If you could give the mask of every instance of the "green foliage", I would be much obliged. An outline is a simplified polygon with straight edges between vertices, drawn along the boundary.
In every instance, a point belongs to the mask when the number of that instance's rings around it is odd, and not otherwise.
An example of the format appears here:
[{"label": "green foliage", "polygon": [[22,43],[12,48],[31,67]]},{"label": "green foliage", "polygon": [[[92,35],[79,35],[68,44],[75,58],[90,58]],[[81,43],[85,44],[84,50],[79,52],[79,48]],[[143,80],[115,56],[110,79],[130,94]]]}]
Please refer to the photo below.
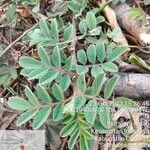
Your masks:
[{"label": "green foliage", "polygon": [[97,24],[97,21],[95,16],[94,13],[90,12],[88,12],[86,16],[86,23],[89,29],[91,30],[95,28],[96,28]]},{"label": "green foliage", "polygon": [[51,99],[46,90],[41,85],[37,85],[36,90],[40,98],[45,104],[46,105],[42,106],[39,104],[39,100],[37,99],[35,94],[27,87],[25,89],[25,93],[28,99],[29,100],[22,99],[24,98],[16,97],[10,97],[8,103],[8,105],[12,108],[16,110],[20,110],[25,111],[19,118],[17,122],[17,125],[21,125],[27,121],[33,119],[33,126],[36,130],[37,129],[42,126],[49,116],[51,112],[51,107],[49,106]]},{"label": "green foliage", "polygon": [[[16,97],[10,97],[7,104],[12,108],[19,111],[24,111],[17,121],[17,125],[21,125],[28,121],[31,123],[34,129],[44,128],[48,129],[48,140],[52,142],[54,138],[53,134],[58,137],[55,132],[52,131],[49,126],[47,126],[49,120],[58,122],[65,125],[60,132],[60,136],[63,137],[69,136],[68,147],[69,149],[73,149],[74,145],[79,142],[81,150],[92,150],[91,145],[94,147],[94,136],[91,132],[91,129],[95,128],[106,131],[113,127],[110,124],[112,109],[108,104],[111,100],[111,96],[119,78],[115,76],[109,79],[107,79],[108,72],[118,72],[118,68],[119,64],[116,63],[121,55],[128,50],[128,47],[118,45],[112,42],[119,42],[121,34],[120,28],[115,28],[112,32],[109,28],[107,35],[103,33],[101,23],[106,23],[104,17],[99,14],[100,12],[99,8],[92,9],[82,14],[87,4],[88,0],[72,0],[65,3],[68,9],[72,11],[74,18],[74,23],[66,23],[59,15],[49,21],[43,18],[40,19],[37,27],[27,35],[30,37],[30,45],[34,45],[37,46],[37,53],[36,57],[22,56],[19,60],[19,64],[22,68],[20,74],[27,78],[29,80],[34,80],[37,84],[32,90],[28,87],[26,87],[24,92],[27,99]],[[116,106],[123,107],[117,98],[115,102]]]},{"label": "green foliage", "polygon": [[110,97],[117,82],[119,78],[120,77],[114,77],[116,76],[113,77],[107,81],[104,91],[104,98],[107,99]]},{"label": "green foliage", "polygon": [[68,1],[67,6],[72,12],[76,13],[80,13],[86,6],[88,2],[88,0],[70,0],[72,1]]},{"label": "green foliage", "polygon": [[58,101],[62,101],[64,98],[63,92],[60,86],[56,83],[52,86],[52,92],[54,96]]},{"label": "green foliage", "polygon": [[98,96],[101,90],[104,80],[105,75],[103,73],[99,75],[98,75],[94,80],[92,84],[92,91],[93,95]]},{"label": "green foliage", "polygon": [[103,127],[107,129],[110,129],[111,125],[110,127],[110,122],[111,116],[110,115],[111,111],[110,107],[106,104],[102,104],[101,106],[100,104],[99,110],[98,114],[99,113],[100,122]]},{"label": "green foliage", "polygon": [[98,107],[97,102],[96,100],[91,100],[93,101],[89,101],[87,105],[85,107],[85,117],[86,121],[90,123],[90,124],[94,124],[96,118],[97,112],[97,105]]},{"label": "green foliage", "polygon": [[71,39],[73,35],[73,27],[74,26],[70,25],[64,30],[64,40],[66,41],[71,40]]},{"label": "green foliage", "polygon": [[115,42],[120,42],[122,32],[121,31],[120,27],[118,26],[119,27],[115,27],[112,32],[110,29],[107,34],[107,36],[113,40]]}]

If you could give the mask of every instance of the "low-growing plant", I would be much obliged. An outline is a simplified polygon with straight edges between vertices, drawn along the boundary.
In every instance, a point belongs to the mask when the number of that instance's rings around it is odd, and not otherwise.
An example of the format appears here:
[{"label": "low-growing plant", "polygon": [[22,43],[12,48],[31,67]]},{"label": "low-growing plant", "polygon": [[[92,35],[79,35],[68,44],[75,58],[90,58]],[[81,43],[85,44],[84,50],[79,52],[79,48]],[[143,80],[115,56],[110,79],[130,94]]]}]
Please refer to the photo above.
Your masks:
[{"label": "low-growing plant", "polygon": [[63,137],[69,136],[68,146],[71,150],[77,142],[79,142],[81,150],[94,149],[94,137],[90,130],[94,128],[105,132],[113,128],[111,120],[114,106],[121,107],[131,107],[133,108],[138,107],[132,100],[121,97],[116,99],[115,102],[111,101],[114,88],[119,78],[117,75],[110,77],[110,73],[118,72],[119,57],[129,49],[125,46],[118,46],[116,42],[119,42],[120,32],[119,27],[111,31],[110,28],[106,35],[103,30],[103,24],[106,24],[105,18],[99,14],[99,9],[95,8],[87,12],[82,14],[87,3],[87,0],[82,1],[76,0],[72,0],[67,3],[67,7],[72,11],[72,22],[67,23],[59,16],[57,16],[50,21],[47,21],[43,18],[40,19],[38,27],[28,34],[28,38],[30,42],[30,45],[37,45],[37,57],[35,58],[27,56],[22,56],[19,61],[19,65],[23,68],[20,73],[22,75],[26,77],[29,81],[35,80],[39,83],[35,86],[35,90],[25,87],[24,93],[26,98],[22,98],[18,96],[9,97],[8,105],[14,109],[23,112],[17,121],[17,125],[21,125],[28,121],[31,123],[33,128],[36,129],[42,128],[44,123],[49,119],[65,124],[64,128],[60,131],[60,136]]}]

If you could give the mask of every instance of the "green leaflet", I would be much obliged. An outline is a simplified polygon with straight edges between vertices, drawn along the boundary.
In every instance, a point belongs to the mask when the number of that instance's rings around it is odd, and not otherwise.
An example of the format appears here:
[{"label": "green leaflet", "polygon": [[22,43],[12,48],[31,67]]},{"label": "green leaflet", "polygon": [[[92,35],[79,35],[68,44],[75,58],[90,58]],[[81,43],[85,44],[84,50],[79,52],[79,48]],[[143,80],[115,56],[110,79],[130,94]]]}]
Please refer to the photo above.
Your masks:
[{"label": "green leaflet", "polygon": [[105,47],[104,43],[100,43],[96,45],[97,57],[98,61],[102,63],[103,63],[103,62],[105,58]]},{"label": "green leaflet", "polygon": [[75,121],[73,121],[68,124],[61,130],[60,135],[61,137],[65,137],[71,134],[76,127],[77,127],[78,123]]},{"label": "green leaflet", "polygon": [[97,101],[95,100],[90,100],[84,109],[85,115],[85,117],[88,123],[89,122],[90,124],[94,124],[96,118],[97,112]]},{"label": "green leaflet", "polygon": [[120,46],[116,48],[112,50],[113,51],[109,54],[108,59],[108,61],[112,61],[111,62],[115,60],[121,56],[122,54],[128,50],[128,47],[126,46]]},{"label": "green leaflet", "polygon": [[22,75],[26,77],[28,76],[31,71],[32,73],[32,69],[22,69],[20,73]]},{"label": "green leaflet", "polygon": [[82,75],[88,72],[89,70],[89,68],[85,66],[83,66],[77,65],[76,68],[76,73],[77,71],[78,75]]},{"label": "green leaflet", "polygon": [[67,41],[72,39],[70,38],[72,38],[74,33],[73,30],[73,25],[69,25],[66,29],[65,27],[64,34],[64,40]]},{"label": "green leaflet", "polygon": [[101,65],[104,70],[111,72],[118,72],[118,68],[117,65],[111,62],[107,62],[105,63],[104,63]]},{"label": "green leaflet", "polygon": [[58,15],[57,17],[56,15],[56,19],[58,26],[59,29],[63,27],[64,27],[64,22],[62,18]]},{"label": "green leaflet", "polygon": [[[46,74],[48,70],[46,67],[41,66],[37,68],[36,67],[33,71],[33,69],[30,71],[28,72],[30,73],[26,73],[28,74],[24,76],[27,76],[29,80],[38,79],[42,76]],[[22,72],[24,71],[22,69],[21,74],[24,75]]]},{"label": "green leaflet", "polygon": [[31,58],[27,56],[22,56],[19,60],[19,65],[24,68],[27,69],[34,69],[40,66],[41,66],[41,62],[33,58]]},{"label": "green leaflet", "polygon": [[94,64],[96,60],[96,49],[94,44],[93,44],[89,45],[89,46],[87,50],[87,55],[89,62],[92,62],[90,63]]},{"label": "green leaflet", "polygon": [[48,55],[48,54],[43,47],[40,47],[38,51],[38,54],[43,64],[44,63],[45,65],[49,65],[47,66],[51,65],[50,59]]},{"label": "green leaflet", "polygon": [[87,129],[91,128],[91,125],[83,120],[81,119],[77,119],[79,120],[79,124],[80,128]]},{"label": "green leaflet", "polygon": [[58,31],[58,25],[56,19],[53,19],[50,26],[51,28],[51,33],[52,37],[56,40],[59,38]]},{"label": "green leaflet", "polygon": [[74,65],[72,56],[69,56],[66,60],[65,65],[65,69],[68,71],[72,70]]},{"label": "green leaflet", "polygon": [[36,89],[38,96],[44,103],[49,104],[52,100],[50,96],[46,90],[42,85],[38,84],[36,87]]},{"label": "green leaflet", "polygon": [[63,115],[62,112],[63,114],[64,105],[62,104],[58,104],[53,110],[53,120],[58,121],[62,119]]},{"label": "green leaflet", "polygon": [[26,87],[25,90],[25,94],[32,105],[33,104],[35,106],[39,106],[39,104],[38,100],[35,96],[35,94],[28,88],[30,87]]},{"label": "green leaflet", "polygon": [[129,108],[134,109],[138,109],[139,107],[138,103],[137,103],[131,99],[124,97],[118,97],[114,99],[114,104],[116,107],[123,108],[128,108],[131,109]]},{"label": "green leaflet", "polygon": [[93,95],[98,96],[101,90],[104,80],[105,75],[103,72],[102,74],[98,75],[94,80],[92,84],[92,91]]},{"label": "green leaflet", "polygon": [[96,28],[97,24],[97,20],[94,14],[95,13],[89,12],[88,12],[86,16],[86,23],[89,29],[91,30],[95,28]]},{"label": "green leaflet", "polygon": [[105,134],[109,132],[107,131],[111,130],[106,128],[101,124],[100,119],[98,120],[96,120],[94,124],[94,128],[100,132],[98,133],[105,133]]},{"label": "green leaflet", "polygon": [[68,145],[69,149],[73,149],[74,146],[78,138],[80,133],[79,129],[78,129],[75,131],[74,132],[71,136],[69,140]]},{"label": "green leaflet", "polygon": [[51,111],[51,107],[49,106],[48,106],[44,108],[39,111],[35,118],[33,122],[33,128],[36,129],[40,128],[42,126],[49,116]]},{"label": "green leaflet", "polygon": [[67,3],[67,7],[72,11],[75,13],[78,13],[79,12],[81,7],[78,5],[70,1]]},{"label": "green leaflet", "polygon": [[121,37],[122,33],[120,27],[118,26],[114,28],[113,31],[108,30],[107,36],[110,38],[113,38],[111,39],[115,42],[120,42]]},{"label": "green leaflet", "polygon": [[77,109],[80,109],[86,102],[86,97],[82,96],[83,97],[75,97],[74,100],[74,108],[78,110],[76,111],[80,111]]},{"label": "green leaflet", "polygon": [[85,75],[80,75],[77,80],[77,87],[80,92],[85,93],[86,89],[86,84]]},{"label": "green leaflet", "polygon": [[61,77],[59,81],[59,84],[62,90],[65,92],[68,88],[70,86],[71,80],[69,76],[70,75],[65,75]]},{"label": "green leaflet", "polygon": [[19,126],[23,124],[31,119],[38,113],[39,109],[35,108],[28,110],[19,117],[19,119],[18,119],[16,124],[18,125],[16,126]]},{"label": "green leaflet", "polygon": [[26,110],[32,108],[32,105],[27,101],[22,98],[16,97],[10,97],[8,101],[8,105],[13,109],[18,110]]},{"label": "green leaflet", "polygon": [[86,137],[82,136],[84,135],[80,136],[80,141],[79,139],[80,146],[80,150],[90,150],[88,144],[88,140],[84,138]]},{"label": "green leaflet", "polygon": [[66,124],[70,122],[74,119],[75,116],[69,115],[71,114],[67,114],[62,118],[61,122],[64,124]]},{"label": "green leaflet", "polygon": [[104,22],[105,20],[106,19],[102,16],[98,16],[97,18],[97,22],[98,24]]},{"label": "green leaflet", "polygon": [[110,117],[111,109],[107,104],[101,104],[99,108],[99,114],[100,122],[103,127],[107,129],[110,129],[110,123],[111,117],[110,119],[111,115]]},{"label": "green leaflet", "polygon": [[77,52],[77,56],[79,63],[80,63],[84,65],[85,65],[87,61],[87,57],[85,51],[84,50],[80,50]]},{"label": "green leaflet", "polygon": [[87,30],[86,19],[82,19],[79,24],[79,29],[82,34],[86,33]]},{"label": "green leaflet", "polygon": [[105,99],[109,99],[109,98],[111,95],[116,84],[119,79],[119,77],[115,76],[117,77],[112,77],[112,78],[108,80],[105,86],[104,93],[104,97]]},{"label": "green leaflet", "polygon": [[64,95],[62,90],[60,86],[56,83],[52,86],[52,92],[55,97],[58,101],[62,101],[64,99]]},{"label": "green leaflet", "polygon": [[50,83],[55,79],[56,79],[59,74],[59,72],[58,71],[50,70],[45,74],[45,75],[41,77],[39,81],[42,85]]},{"label": "green leaflet", "polygon": [[92,140],[94,138],[92,134],[91,134],[89,130],[83,129],[81,129],[82,134],[86,140]]},{"label": "green leaflet", "polygon": [[89,33],[91,36],[100,35],[101,31],[102,31],[101,27],[97,27],[95,28],[90,31],[89,32]]},{"label": "green leaflet", "polygon": [[50,38],[51,37],[49,28],[48,27],[46,20],[43,18],[41,18],[39,22],[39,26],[42,32],[45,36]]},{"label": "green leaflet", "polygon": [[61,67],[61,59],[60,52],[58,46],[56,46],[53,50],[52,57],[52,61],[56,68],[57,67]]},{"label": "green leaflet", "polygon": [[91,70],[91,75],[95,78],[102,73],[104,73],[103,69],[99,66],[94,66]]}]

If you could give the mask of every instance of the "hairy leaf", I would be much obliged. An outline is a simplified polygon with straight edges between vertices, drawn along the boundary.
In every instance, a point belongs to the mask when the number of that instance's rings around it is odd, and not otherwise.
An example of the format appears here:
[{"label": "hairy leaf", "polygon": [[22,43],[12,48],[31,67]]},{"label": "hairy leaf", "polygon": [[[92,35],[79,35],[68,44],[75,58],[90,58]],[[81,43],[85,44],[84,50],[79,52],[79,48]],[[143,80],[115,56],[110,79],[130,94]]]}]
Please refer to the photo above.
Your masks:
[{"label": "hairy leaf", "polygon": [[28,110],[19,117],[19,119],[18,119],[16,124],[18,125],[16,126],[19,126],[23,124],[31,119],[38,113],[39,109],[35,108]]},{"label": "hairy leaf", "polygon": [[33,104],[35,106],[39,106],[39,104],[38,100],[35,96],[35,94],[28,88],[30,87],[26,87],[25,89],[25,93],[27,97],[31,104]]},{"label": "hairy leaf", "polygon": [[22,98],[16,97],[10,97],[8,101],[8,105],[13,109],[18,110],[26,110],[32,108],[32,105],[27,101]]},{"label": "hairy leaf", "polygon": [[36,90],[39,97],[44,103],[49,104],[52,100],[50,96],[46,90],[42,85],[38,84],[36,87]]},{"label": "hairy leaf", "polygon": [[85,65],[87,61],[87,57],[85,51],[84,50],[80,50],[77,52],[77,56],[79,63],[80,63],[84,65]]},{"label": "hairy leaf", "polygon": [[111,113],[110,107],[106,104],[101,104],[99,108],[99,114],[100,122],[104,128],[109,129],[110,127],[110,118],[111,120],[110,115],[110,111]]},{"label": "hairy leaf", "polygon": [[110,97],[116,84],[119,79],[119,77],[115,76],[117,77],[112,77],[112,78],[108,80],[105,86],[104,93],[104,98],[107,99]]},{"label": "hairy leaf", "polygon": [[56,83],[52,86],[52,92],[55,97],[58,101],[62,101],[64,99],[64,95],[62,90],[60,86]]},{"label": "hairy leaf", "polygon": [[79,29],[82,34],[86,33],[87,30],[86,19],[82,19],[79,24]]},{"label": "hairy leaf", "polygon": [[90,124],[94,124],[96,118],[97,110],[97,101],[95,100],[90,100],[86,106],[84,110],[85,112],[85,117],[88,123],[89,122]]},{"label": "hairy leaf", "polygon": [[85,66],[77,65],[76,68],[76,72],[80,75],[87,73],[89,70],[89,68]]},{"label": "hairy leaf", "polygon": [[92,84],[92,91],[93,95],[98,96],[101,90],[104,80],[105,74],[103,73],[99,75],[95,78],[95,79]]},{"label": "hairy leaf", "polygon": [[71,40],[72,37],[74,33],[73,32],[73,27],[74,26],[70,25],[66,28],[65,27],[64,36],[64,40],[66,41]]},{"label": "hairy leaf", "polygon": [[108,61],[113,61],[120,57],[122,54],[128,50],[128,47],[124,46],[120,46],[116,48],[109,54],[108,59]]},{"label": "hairy leaf", "polygon": [[95,78],[102,73],[104,73],[103,69],[99,66],[94,66],[91,70],[91,75]]},{"label": "hairy leaf", "polygon": [[33,122],[33,125],[34,129],[37,129],[41,127],[45,122],[49,116],[51,111],[51,107],[49,106],[48,106],[44,108],[39,111],[35,118]]},{"label": "hairy leaf", "polygon": [[61,67],[61,59],[60,52],[58,46],[56,46],[53,50],[52,57],[52,61],[56,68],[57,67]]},{"label": "hairy leaf", "polygon": [[77,80],[77,87],[80,92],[85,93],[86,89],[86,84],[85,75],[80,75]]},{"label": "hairy leaf", "polygon": [[58,25],[56,19],[53,19],[51,23],[51,33],[52,37],[56,40],[58,39]]},{"label": "hairy leaf", "polygon": [[88,48],[87,51],[87,55],[89,62],[92,62],[90,63],[94,64],[96,60],[96,50],[95,45],[91,44]]},{"label": "hairy leaf", "polygon": [[59,81],[59,84],[62,90],[65,91],[67,90],[70,85],[71,80],[69,76],[70,75],[64,75],[64,77],[63,75]]},{"label": "hairy leaf", "polygon": [[68,142],[68,146],[70,149],[74,149],[73,148],[79,136],[80,133],[78,128],[71,136]]},{"label": "hairy leaf", "polygon": [[86,16],[86,23],[89,29],[91,30],[95,28],[96,28],[97,24],[97,20],[94,14],[95,13],[89,12],[88,12]]},{"label": "hairy leaf", "polygon": [[111,62],[107,62],[105,63],[104,63],[101,65],[104,70],[111,72],[118,72],[118,68],[117,65]]},{"label": "hairy leaf", "polygon": [[59,74],[59,72],[58,71],[50,70],[45,74],[45,75],[41,77],[39,81],[42,85],[50,83],[55,79],[56,79]]},{"label": "hairy leaf", "polygon": [[41,18],[39,22],[39,26],[43,34],[48,37],[51,37],[49,28],[45,19],[43,18]]},{"label": "hairy leaf", "polygon": [[34,69],[40,66],[41,66],[41,62],[33,58],[31,58],[27,56],[22,56],[19,61],[19,65],[24,68],[27,69]]},{"label": "hairy leaf", "polygon": [[38,51],[38,54],[42,62],[43,63],[49,66],[50,65],[51,65],[50,59],[48,55],[48,54],[43,47],[40,47]]},{"label": "hairy leaf", "polygon": [[78,123],[75,121],[73,121],[69,123],[61,130],[60,135],[61,137],[65,137],[71,134],[75,128],[77,128]]},{"label": "hairy leaf", "polygon": [[104,43],[98,43],[100,44],[96,45],[97,57],[98,61],[102,63],[103,63],[103,62],[105,58],[105,47]]},{"label": "hairy leaf", "polygon": [[62,104],[58,104],[53,110],[53,120],[58,121],[62,119],[63,115],[62,112],[63,114],[64,105]]}]

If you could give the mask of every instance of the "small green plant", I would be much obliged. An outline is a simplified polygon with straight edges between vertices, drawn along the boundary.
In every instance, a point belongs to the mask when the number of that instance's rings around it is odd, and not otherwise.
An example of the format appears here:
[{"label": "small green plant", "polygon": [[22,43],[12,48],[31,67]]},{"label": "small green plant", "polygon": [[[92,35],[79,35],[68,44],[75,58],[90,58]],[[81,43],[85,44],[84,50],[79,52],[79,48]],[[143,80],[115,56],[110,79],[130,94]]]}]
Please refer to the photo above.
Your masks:
[{"label": "small green plant", "polygon": [[[70,136],[68,146],[71,150],[78,141],[82,150],[94,149],[94,136],[91,131],[94,128],[101,130],[103,132],[109,131],[112,127],[111,119],[113,106],[113,102],[111,101],[114,88],[119,78],[117,75],[110,78],[106,77],[109,72],[118,72],[118,60],[121,55],[129,49],[125,46],[118,46],[115,42],[119,42],[120,32],[118,28],[114,29],[113,31],[109,30],[106,36],[102,30],[101,23],[105,23],[105,19],[99,15],[99,12],[97,8],[88,11],[85,16],[81,14],[85,7],[86,7],[87,1],[82,2],[82,1],[75,0],[67,3],[68,8],[73,11],[73,17],[76,13],[76,16],[71,23],[65,23],[61,17],[57,16],[50,21],[47,21],[43,18],[40,19],[38,27],[28,34],[30,45],[37,45],[38,52],[37,50],[38,57],[34,58],[27,56],[22,56],[19,61],[19,65],[23,68],[20,74],[24,76],[29,80],[35,80],[39,82],[32,91],[29,87],[25,87],[24,94],[25,92],[25,97],[14,96],[9,98],[8,105],[14,109],[23,112],[17,121],[17,125],[21,125],[28,121],[31,123],[33,128],[36,129],[42,128],[44,123],[49,119],[59,122],[64,125],[65,125],[61,131],[59,136],[63,137]],[[132,100],[126,99],[127,103],[123,104],[124,98],[116,98],[115,106],[128,107],[128,103],[132,105],[129,107],[136,107]],[[79,46],[76,46],[77,42]]]}]

